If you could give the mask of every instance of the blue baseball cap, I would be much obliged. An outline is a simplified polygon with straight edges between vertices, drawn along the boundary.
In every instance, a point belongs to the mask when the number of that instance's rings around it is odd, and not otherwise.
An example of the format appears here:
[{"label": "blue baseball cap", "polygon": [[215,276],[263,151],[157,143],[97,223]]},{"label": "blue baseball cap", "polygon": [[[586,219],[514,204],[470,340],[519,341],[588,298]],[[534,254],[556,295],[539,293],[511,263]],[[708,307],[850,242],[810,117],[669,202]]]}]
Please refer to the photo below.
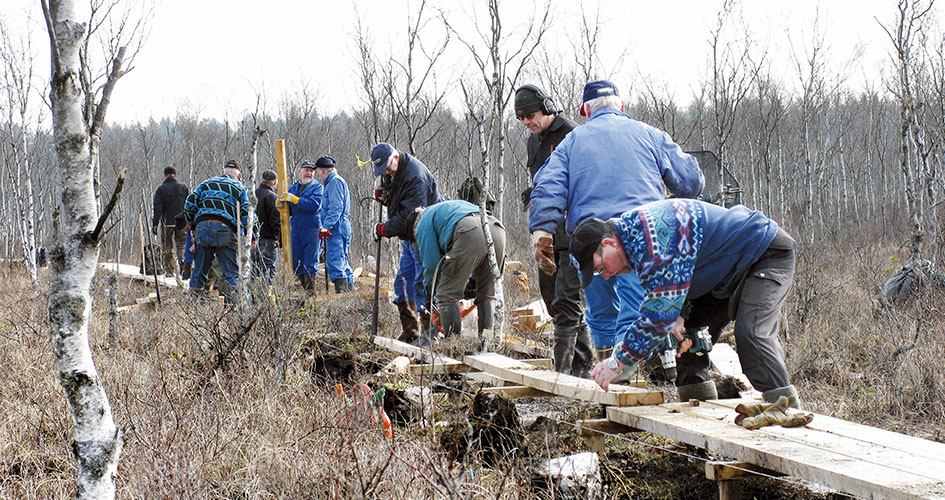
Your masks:
[{"label": "blue baseball cap", "polygon": [[394,150],[393,145],[383,142],[373,146],[371,153],[371,159],[373,163],[373,171],[375,177],[384,174],[389,159]]},{"label": "blue baseball cap", "polygon": [[[599,80],[586,83],[584,88],[582,104],[599,97],[610,96],[620,96],[617,87],[611,82],[604,80]],[[581,116],[585,116],[583,104],[580,111]]]}]

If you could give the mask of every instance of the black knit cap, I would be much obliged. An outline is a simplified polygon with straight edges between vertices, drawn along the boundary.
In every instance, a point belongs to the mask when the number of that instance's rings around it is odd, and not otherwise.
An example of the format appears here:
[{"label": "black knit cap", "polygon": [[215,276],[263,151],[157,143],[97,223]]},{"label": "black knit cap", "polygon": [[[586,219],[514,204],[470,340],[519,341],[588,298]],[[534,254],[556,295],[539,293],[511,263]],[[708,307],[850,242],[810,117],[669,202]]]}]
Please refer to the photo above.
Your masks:
[{"label": "black knit cap", "polygon": [[569,250],[572,261],[580,271],[582,288],[586,288],[591,282],[595,273],[593,257],[600,245],[605,233],[604,229],[607,222],[597,218],[589,218],[580,223],[572,235]]},{"label": "black knit cap", "polygon": [[542,101],[537,92],[531,88],[525,87],[521,87],[516,91],[514,105],[515,112],[521,112],[525,114],[536,112],[541,110],[541,103]]},{"label": "black knit cap", "polygon": [[177,173],[176,169],[173,167],[169,166],[164,169],[163,175],[176,175]]}]

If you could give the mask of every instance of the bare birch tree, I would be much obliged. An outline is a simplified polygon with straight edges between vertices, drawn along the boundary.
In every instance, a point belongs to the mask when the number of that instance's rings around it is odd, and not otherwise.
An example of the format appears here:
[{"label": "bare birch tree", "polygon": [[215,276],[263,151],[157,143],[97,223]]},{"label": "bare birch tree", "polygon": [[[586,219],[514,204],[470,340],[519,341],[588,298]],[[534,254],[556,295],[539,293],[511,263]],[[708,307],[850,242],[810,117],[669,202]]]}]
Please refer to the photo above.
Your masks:
[{"label": "bare birch tree", "polygon": [[[479,92],[469,83],[460,79],[468,116],[476,126],[482,163],[484,190],[489,190],[491,185],[491,160],[495,158],[495,171],[498,186],[496,190],[496,216],[502,221],[504,174],[505,133],[508,128],[507,117],[508,104],[525,66],[529,62],[549,27],[550,15],[550,4],[546,4],[520,30],[512,29],[513,37],[504,34],[499,0],[487,0],[488,19],[489,27],[484,29],[476,19],[479,29],[477,42],[459,35],[460,41],[467,47],[481,78]],[[480,197],[480,214],[482,226],[488,246],[488,253],[493,273],[496,277],[495,326],[494,339],[485,339],[486,348],[501,340],[504,302],[502,277],[487,221],[485,203],[487,196]],[[444,17],[444,23],[455,33],[459,34]]]},{"label": "bare birch tree", "polygon": [[[142,23],[127,23],[130,17],[117,13],[118,3],[93,2],[90,21],[79,21],[74,0],[41,0],[49,38],[51,55],[50,100],[52,107],[54,138],[60,177],[60,216],[54,236],[55,242],[51,254],[49,313],[51,341],[61,383],[66,395],[73,419],[75,434],[73,449],[78,461],[77,498],[113,498],[115,494],[115,474],[123,443],[122,433],[114,421],[108,399],[92,359],[89,341],[89,318],[91,311],[91,281],[95,271],[104,224],[116,198],[100,216],[96,205],[94,171],[107,109],[116,83],[128,71],[142,40]],[[102,79],[94,75],[89,50],[89,39],[100,29],[107,30],[108,71]],[[128,42],[138,43],[137,48],[128,49]],[[117,22],[112,24],[111,15],[117,15]],[[120,193],[121,178],[115,193]]]}]

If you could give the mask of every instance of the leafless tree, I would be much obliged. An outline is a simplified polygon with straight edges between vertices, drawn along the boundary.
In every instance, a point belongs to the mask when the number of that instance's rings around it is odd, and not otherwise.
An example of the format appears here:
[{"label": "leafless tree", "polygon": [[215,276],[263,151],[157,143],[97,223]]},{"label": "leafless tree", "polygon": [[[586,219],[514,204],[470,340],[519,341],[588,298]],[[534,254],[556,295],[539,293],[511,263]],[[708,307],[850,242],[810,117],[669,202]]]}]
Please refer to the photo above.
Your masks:
[{"label": "leafless tree", "polygon": [[[95,198],[96,180],[94,174],[105,117],[112,93],[118,80],[132,68],[132,62],[143,40],[144,16],[132,23],[131,13],[116,2],[106,3],[93,1],[91,18],[85,23],[77,18],[75,2],[71,0],[41,0],[49,38],[51,55],[50,102],[52,106],[53,130],[60,176],[60,218],[51,255],[49,318],[53,352],[72,415],[75,431],[73,449],[78,460],[77,498],[113,498],[115,493],[114,477],[123,443],[122,433],[114,421],[108,399],[91,357],[89,342],[89,318],[91,310],[90,285],[95,271],[104,224],[115,201],[114,197],[103,214],[98,214]],[[94,67],[90,50],[91,38],[103,36],[108,70],[99,74]],[[116,192],[117,196],[122,182],[120,178]]]}]

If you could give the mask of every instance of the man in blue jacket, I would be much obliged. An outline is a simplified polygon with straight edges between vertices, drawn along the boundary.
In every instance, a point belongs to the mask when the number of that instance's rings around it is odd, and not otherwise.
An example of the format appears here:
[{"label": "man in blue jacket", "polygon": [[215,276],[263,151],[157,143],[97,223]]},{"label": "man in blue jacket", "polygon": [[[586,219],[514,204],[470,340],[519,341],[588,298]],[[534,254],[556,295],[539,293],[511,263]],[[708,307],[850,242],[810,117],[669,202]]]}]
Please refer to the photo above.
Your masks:
[{"label": "man in blue jacket", "polygon": [[[576,127],[561,142],[535,176],[535,187],[531,195],[529,226],[539,268],[548,275],[558,269],[554,259],[553,236],[557,222],[564,217],[566,231],[570,234],[580,222],[589,217],[610,218],[639,205],[664,198],[664,186],[676,197],[696,197],[704,187],[704,179],[695,158],[683,152],[665,132],[631,119],[623,113],[623,103],[615,86],[606,80],[586,83],[580,114],[589,117],[586,124]],[[607,349],[615,344],[615,332],[636,320],[642,293],[638,278],[633,273],[604,280],[599,277],[584,291],[587,306],[585,317],[595,345],[605,357]]]},{"label": "man in blue jacket", "polygon": [[315,166],[312,162],[305,160],[300,165],[298,171],[299,179],[287,191],[279,196],[279,203],[290,203],[290,229],[292,246],[293,266],[296,275],[300,280],[302,287],[311,293],[315,292],[316,278],[320,245],[318,237],[319,225],[318,213],[322,202],[323,186],[318,182],[313,182],[315,174]]},{"label": "man in blue jacket", "polygon": [[[464,289],[471,276],[476,276],[476,293],[475,302],[478,312],[478,330],[481,336],[483,330],[492,329],[494,324],[495,277],[488,256],[488,248],[481,222],[479,206],[463,200],[452,200],[438,203],[412,213],[407,219],[408,230],[412,234],[407,238],[416,240],[424,269],[423,284],[432,296],[430,302],[436,301],[444,333],[447,337],[461,333],[461,314],[459,302],[463,297]],[[500,273],[504,265],[506,235],[503,225],[493,215],[486,215],[491,234]],[[437,283],[434,290],[430,288],[435,278]],[[440,276],[434,276],[438,267]],[[425,333],[431,337],[433,332]]]},{"label": "man in blue jacket", "polygon": [[318,158],[315,163],[317,177],[324,187],[324,193],[319,215],[321,225],[318,235],[319,239],[324,241],[326,246],[326,271],[335,288],[336,293],[345,292],[353,290],[353,273],[349,261],[349,250],[352,232],[349,218],[350,210],[350,193],[346,181],[337,173],[334,158],[326,155]]},{"label": "man in blue jacket", "polygon": [[595,218],[584,220],[572,234],[571,254],[579,267],[583,286],[587,287],[598,276],[606,279],[633,272],[638,274],[644,293],[637,319],[617,331],[619,343],[611,358],[598,362],[591,375],[605,391],[614,377],[646,358],[671,335],[681,342],[677,386],[702,385],[699,399],[717,399],[716,388],[708,373],[709,358],[686,352],[692,343],[682,335],[707,326],[714,342],[727,324],[733,320],[738,354],[743,371],[756,390],[762,391],[764,401],[773,403],[783,396],[793,397],[796,405],[797,391],[790,382],[778,336],[778,323],[783,303],[793,281],[795,253],[794,240],[773,221],[762,214],[739,205],[728,209],[697,200],[671,199],[646,204],[605,221]]},{"label": "man in blue jacket", "polygon": [[420,327],[416,312],[420,312],[420,320],[424,331],[429,329],[430,315],[424,307],[425,293],[422,283],[424,271],[419,252],[412,247],[407,239],[408,233],[406,219],[416,208],[428,206],[443,200],[437,188],[437,184],[432,174],[423,163],[408,154],[399,152],[388,143],[382,142],[373,147],[371,153],[374,175],[381,176],[381,188],[375,192],[375,198],[387,205],[388,220],[375,226],[374,235],[376,239],[384,237],[401,237],[401,253],[399,267],[394,283],[395,303],[398,308],[403,330],[398,340],[410,342],[418,335]]},{"label": "man in blue jacket", "polygon": [[195,230],[195,242],[194,267],[189,285],[191,290],[203,290],[214,258],[218,259],[226,286],[222,288],[227,303],[234,303],[239,271],[237,260],[238,249],[236,233],[238,228],[241,235],[254,234],[247,231],[248,221],[249,198],[245,188],[241,182],[240,167],[236,161],[230,159],[225,165],[220,176],[213,177],[204,181],[186,198],[184,209],[186,224],[185,231]]}]

